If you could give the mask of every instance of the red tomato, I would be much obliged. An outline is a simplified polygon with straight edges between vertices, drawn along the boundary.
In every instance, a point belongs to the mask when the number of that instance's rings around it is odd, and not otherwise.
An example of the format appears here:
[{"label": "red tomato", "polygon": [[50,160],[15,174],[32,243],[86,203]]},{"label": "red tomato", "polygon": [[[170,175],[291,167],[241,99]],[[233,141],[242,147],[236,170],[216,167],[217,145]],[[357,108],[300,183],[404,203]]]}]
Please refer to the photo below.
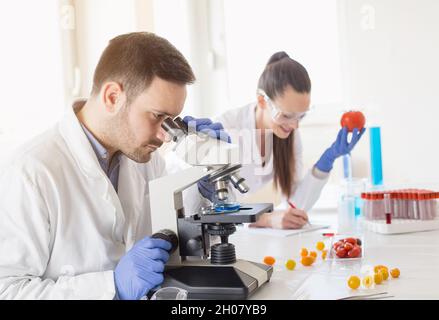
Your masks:
[{"label": "red tomato", "polygon": [[348,238],[344,239],[345,244],[346,243],[349,243],[353,245],[356,245],[357,244],[357,240],[354,238]]},{"label": "red tomato", "polygon": [[338,248],[336,252],[336,255],[340,258],[344,258],[347,254],[348,253],[346,249],[344,248]]},{"label": "red tomato", "polygon": [[342,127],[348,127],[348,132],[352,132],[355,127],[359,130],[363,129],[365,125],[366,120],[364,115],[362,112],[358,111],[350,111],[343,114],[340,122]]},{"label": "red tomato", "polygon": [[360,256],[361,254],[361,248],[357,246],[354,246],[353,249],[348,252],[348,257],[351,258],[356,258]]},{"label": "red tomato", "polygon": [[334,242],[333,249],[336,250],[342,245],[343,245],[343,243],[339,241],[338,240],[335,244]]},{"label": "red tomato", "polygon": [[346,242],[346,245],[345,243],[344,248],[348,251],[352,250],[354,247],[354,245],[348,242]]}]

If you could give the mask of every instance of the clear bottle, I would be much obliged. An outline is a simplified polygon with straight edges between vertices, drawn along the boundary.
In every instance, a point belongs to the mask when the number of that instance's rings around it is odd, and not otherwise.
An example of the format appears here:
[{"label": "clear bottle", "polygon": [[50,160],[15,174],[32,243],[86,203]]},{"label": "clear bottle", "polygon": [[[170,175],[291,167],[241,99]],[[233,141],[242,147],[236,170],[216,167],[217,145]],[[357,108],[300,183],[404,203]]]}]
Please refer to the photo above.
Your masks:
[{"label": "clear bottle", "polygon": [[351,180],[345,180],[342,185],[342,190],[338,205],[338,233],[350,233],[357,232],[356,209],[356,201],[355,186]]},{"label": "clear bottle", "polygon": [[342,194],[338,206],[338,233],[352,233],[357,231],[356,225],[355,210],[355,196],[347,194]]}]

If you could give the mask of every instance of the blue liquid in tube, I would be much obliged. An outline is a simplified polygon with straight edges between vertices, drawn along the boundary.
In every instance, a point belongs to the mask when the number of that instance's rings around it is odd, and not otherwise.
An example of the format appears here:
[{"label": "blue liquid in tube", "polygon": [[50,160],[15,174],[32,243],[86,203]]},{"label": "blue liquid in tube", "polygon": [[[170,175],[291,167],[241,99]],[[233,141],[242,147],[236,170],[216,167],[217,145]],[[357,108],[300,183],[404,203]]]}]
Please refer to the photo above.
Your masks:
[{"label": "blue liquid in tube", "polygon": [[382,161],[381,138],[381,132],[380,127],[369,127],[370,141],[370,154],[371,176],[371,181],[372,185],[377,186],[382,185],[383,183]]},{"label": "blue liquid in tube", "polygon": [[345,179],[352,179],[352,170],[351,155],[349,154],[347,154],[343,156],[343,174]]}]

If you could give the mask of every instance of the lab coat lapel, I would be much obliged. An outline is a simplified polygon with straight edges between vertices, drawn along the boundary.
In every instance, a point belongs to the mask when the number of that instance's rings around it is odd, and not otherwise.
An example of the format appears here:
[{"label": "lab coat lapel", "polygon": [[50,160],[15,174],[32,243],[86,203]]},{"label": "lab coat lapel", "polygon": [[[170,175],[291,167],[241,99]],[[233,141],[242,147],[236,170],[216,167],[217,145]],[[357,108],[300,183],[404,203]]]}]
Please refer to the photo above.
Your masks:
[{"label": "lab coat lapel", "polygon": [[126,216],[127,222],[125,225],[123,232],[127,249],[131,248],[134,244],[137,238],[137,228],[139,224],[139,216],[141,213],[148,214],[148,210],[144,207],[147,205],[145,196],[146,188],[146,180],[142,175],[136,163],[124,156],[121,156],[120,169],[118,187],[118,195]]},{"label": "lab coat lapel", "polygon": [[65,116],[59,124],[59,131],[65,141],[67,146],[70,150],[73,158],[78,165],[80,171],[89,179],[90,187],[89,192],[94,193],[99,196],[104,200],[102,204],[102,212],[105,212],[105,216],[113,218],[113,235],[114,240],[123,243],[123,230],[125,223],[124,212],[119,198],[110,181],[101,168],[95,153],[80,124],[72,107],[70,108]]}]

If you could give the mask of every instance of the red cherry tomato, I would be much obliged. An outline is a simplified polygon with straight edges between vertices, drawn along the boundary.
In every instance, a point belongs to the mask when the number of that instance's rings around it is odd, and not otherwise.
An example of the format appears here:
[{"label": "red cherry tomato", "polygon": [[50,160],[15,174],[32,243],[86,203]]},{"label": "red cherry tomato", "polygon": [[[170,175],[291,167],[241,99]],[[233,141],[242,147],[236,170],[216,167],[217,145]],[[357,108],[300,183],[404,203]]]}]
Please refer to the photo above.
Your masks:
[{"label": "red cherry tomato", "polygon": [[357,246],[353,247],[348,253],[349,254],[347,254],[349,258],[356,258],[360,256],[361,254],[361,248]]},{"label": "red cherry tomato", "polygon": [[343,244],[339,241],[336,241],[338,242],[334,243],[333,248],[335,250],[336,250]]},{"label": "red cherry tomato", "polygon": [[352,250],[354,247],[354,245],[348,242],[346,242],[346,245],[345,243],[344,248],[348,251]]},{"label": "red cherry tomato", "polygon": [[341,247],[339,247],[336,252],[336,255],[340,258],[344,258],[347,254],[348,253],[346,249]]},{"label": "red cherry tomato", "polygon": [[362,112],[358,111],[350,111],[343,114],[340,122],[342,127],[347,127],[349,132],[352,132],[354,128],[358,128],[356,129],[361,130],[364,128],[366,120],[364,115]]},{"label": "red cherry tomato", "polygon": [[348,238],[344,239],[345,243],[349,243],[353,245],[353,246],[356,245],[357,245],[357,240],[354,238]]}]

